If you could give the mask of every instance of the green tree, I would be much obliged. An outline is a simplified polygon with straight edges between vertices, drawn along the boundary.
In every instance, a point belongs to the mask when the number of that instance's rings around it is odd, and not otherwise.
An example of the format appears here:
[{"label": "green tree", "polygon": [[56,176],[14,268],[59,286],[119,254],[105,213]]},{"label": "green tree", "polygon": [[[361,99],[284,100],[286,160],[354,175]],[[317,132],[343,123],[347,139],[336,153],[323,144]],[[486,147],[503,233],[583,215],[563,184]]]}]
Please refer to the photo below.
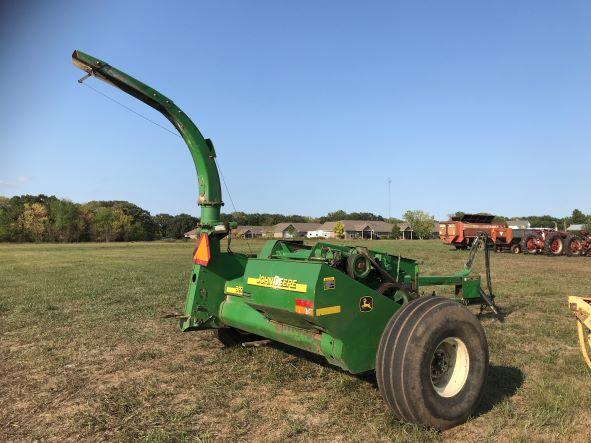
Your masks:
[{"label": "green tree", "polygon": [[86,226],[85,221],[79,209],[79,205],[67,200],[56,200],[49,203],[48,213],[49,211],[49,240],[60,242],[75,242],[80,241],[83,237]]},{"label": "green tree", "polygon": [[174,218],[172,215],[163,213],[153,216],[153,221],[156,227],[155,238],[163,238],[167,237],[167,233],[170,225]]},{"label": "green tree", "polygon": [[[157,226],[149,212],[127,201],[91,201],[80,208],[82,213],[90,226],[90,238],[96,241],[102,241],[106,239],[109,241],[123,241],[152,240],[156,237]],[[111,210],[111,229],[107,228],[107,220],[109,217],[105,211],[100,209],[99,213],[100,227],[94,226],[96,213],[100,208],[106,208]]]},{"label": "green tree", "polygon": [[[137,237],[137,231],[138,225],[134,223],[134,220],[132,216],[127,214],[119,207],[113,207],[111,209],[113,216],[112,227],[113,239],[119,241],[123,241],[138,240],[142,239],[141,235]],[[142,228],[141,223],[138,228]]]},{"label": "green tree", "polygon": [[571,216],[570,221],[573,224],[583,224],[587,223],[587,217],[583,212],[578,209],[574,209]]},{"label": "green tree", "polygon": [[529,215],[531,216],[515,217],[521,219],[525,219],[529,221],[532,227],[536,227],[553,228],[558,227],[558,230],[562,228],[564,223],[562,219],[548,215],[534,216],[536,215]]},{"label": "green tree", "polygon": [[462,218],[465,214],[463,211],[456,211],[455,213],[449,214],[448,213],[448,218],[451,220],[458,220]]},{"label": "green tree", "polygon": [[169,226],[166,237],[179,239],[184,237],[185,233],[193,229],[198,225],[198,219],[188,214],[183,213],[174,217]]},{"label": "green tree", "polygon": [[10,207],[10,199],[0,196],[0,242],[9,241],[11,240],[12,229],[11,228]]},{"label": "green tree", "polygon": [[48,221],[48,216],[47,209],[40,203],[25,203],[23,206],[23,210],[16,222],[16,228],[22,233],[24,238],[37,242],[43,241],[46,233]]},{"label": "green tree", "polygon": [[341,210],[336,210],[338,211],[330,212],[325,216],[319,218],[319,222],[323,223],[327,221],[334,221],[343,220],[347,219],[347,214],[345,211]]},{"label": "green tree", "polygon": [[345,229],[343,223],[339,221],[337,221],[334,226],[333,228],[333,232],[334,232],[337,238],[342,239],[345,237]]},{"label": "green tree", "polygon": [[391,232],[392,234],[392,238],[397,239],[399,239],[401,236],[401,230],[398,224],[394,224]]},{"label": "green tree", "polygon": [[93,240],[98,241],[103,241],[108,242],[114,240],[113,227],[115,216],[112,209],[107,207],[98,207],[94,212],[92,222],[92,226]]},{"label": "green tree", "polygon": [[[115,201],[111,202],[106,202],[108,206],[112,206],[113,208],[121,211],[124,215],[116,215],[120,218],[119,222],[122,223],[118,232],[119,238],[126,241],[151,240],[155,239],[156,226],[149,212],[134,204],[126,201]],[[131,219],[126,218],[131,216]]]},{"label": "green tree", "polygon": [[415,236],[421,239],[429,238],[434,229],[435,223],[434,217],[423,211],[419,210],[410,210],[406,211],[403,217],[409,225],[413,231]]}]

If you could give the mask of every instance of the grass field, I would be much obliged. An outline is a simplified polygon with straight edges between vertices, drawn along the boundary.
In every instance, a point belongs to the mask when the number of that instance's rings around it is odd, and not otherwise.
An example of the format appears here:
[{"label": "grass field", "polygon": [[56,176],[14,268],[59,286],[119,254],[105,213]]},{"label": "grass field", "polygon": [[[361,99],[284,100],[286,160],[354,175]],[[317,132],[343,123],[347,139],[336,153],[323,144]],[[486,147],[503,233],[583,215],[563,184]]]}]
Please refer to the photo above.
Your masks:
[{"label": "grass field", "polygon": [[[125,244],[33,245],[0,245],[0,440],[140,440],[151,441],[265,440],[422,441],[426,439],[459,440],[588,440],[591,426],[591,375],[578,352],[575,320],[567,310],[566,295],[591,293],[591,259],[492,254],[493,283],[499,305],[507,314],[505,323],[483,318],[490,345],[491,365],[487,390],[479,409],[470,422],[441,434],[395,421],[380,397],[373,376],[356,377],[325,364],[321,358],[278,345],[251,348],[223,349],[210,332],[180,334],[175,321],[161,317],[181,310],[190,272],[193,243],[155,243]],[[435,241],[378,241],[371,246],[422,260],[423,273],[438,273],[459,270],[468,253],[452,251]],[[243,242],[234,242],[234,250],[245,250]],[[261,242],[251,242],[253,249],[259,250]]]}]

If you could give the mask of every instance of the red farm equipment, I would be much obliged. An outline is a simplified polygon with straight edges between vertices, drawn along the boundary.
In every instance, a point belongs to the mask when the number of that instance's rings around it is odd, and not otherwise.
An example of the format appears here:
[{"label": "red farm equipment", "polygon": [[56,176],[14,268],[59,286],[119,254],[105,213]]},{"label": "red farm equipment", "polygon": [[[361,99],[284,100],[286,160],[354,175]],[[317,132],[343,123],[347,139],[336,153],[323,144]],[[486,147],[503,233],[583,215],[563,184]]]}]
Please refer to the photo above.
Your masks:
[{"label": "red farm equipment", "polygon": [[522,238],[520,244],[521,248],[524,253],[535,254],[544,253],[548,255],[555,256],[565,255],[570,256],[591,256],[591,236],[588,232],[583,231],[579,234],[574,234],[567,232],[541,228],[533,230]]},{"label": "red farm equipment", "polygon": [[452,246],[456,249],[468,249],[480,233],[486,234],[489,247],[498,252],[505,251],[510,251],[515,254],[523,253],[528,254],[544,254],[552,256],[566,255],[571,256],[591,256],[591,234],[585,230],[577,234],[550,228],[534,228],[520,229],[510,228],[501,223],[493,223],[494,215],[482,214],[465,214],[460,217],[455,217],[448,221],[439,223],[439,237],[444,243]]},{"label": "red farm equipment", "polygon": [[591,258],[591,234],[586,231],[581,231],[581,235],[575,235],[569,234],[564,241],[564,251],[566,255],[571,256],[579,256],[583,255]]},{"label": "red farm equipment", "polygon": [[439,222],[439,237],[445,244],[449,244],[456,249],[468,249],[478,236],[479,232],[486,234],[488,238],[493,239],[493,231],[505,229],[503,225],[498,223],[492,223],[495,216],[486,214],[465,214],[460,217],[452,217],[451,221]]},{"label": "red farm equipment", "polygon": [[549,255],[561,255],[563,252],[565,234],[550,228],[536,228],[524,230],[523,234],[521,235],[519,244],[521,252],[525,254],[538,254],[545,253]]}]

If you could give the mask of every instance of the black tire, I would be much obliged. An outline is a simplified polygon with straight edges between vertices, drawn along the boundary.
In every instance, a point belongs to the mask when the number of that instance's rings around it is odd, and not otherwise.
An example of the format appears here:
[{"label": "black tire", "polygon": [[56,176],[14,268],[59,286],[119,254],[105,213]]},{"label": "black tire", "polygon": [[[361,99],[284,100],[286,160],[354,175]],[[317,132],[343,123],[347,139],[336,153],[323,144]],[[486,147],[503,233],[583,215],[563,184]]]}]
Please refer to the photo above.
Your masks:
[{"label": "black tire", "polygon": [[[457,302],[442,297],[422,297],[403,306],[388,322],[382,334],[376,356],[376,377],[381,395],[398,419],[441,430],[447,429],[464,422],[478,404],[484,391],[488,369],[488,347],[484,330],[475,316]],[[455,338],[457,346],[448,347],[450,353],[456,351],[454,362],[461,356],[465,364],[456,366],[464,381],[453,380],[458,370],[450,372],[451,379],[443,383],[453,384],[454,389],[447,391],[448,386],[437,386],[446,375],[440,356],[442,347]]]},{"label": "black tire", "polygon": [[220,328],[215,330],[215,336],[224,346],[229,347],[239,346],[243,343],[259,340],[261,338],[256,335],[240,331],[236,329],[232,328]]},{"label": "black tire", "polygon": [[556,233],[547,236],[545,240],[544,247],[544,253],[548,255],[557,256],[561,256],[564,252],[564,240],[560,234]]},{"label": "black tire", "polygon": [[581,255],[581,250],[583,249],[579,246],[578,251],[572,250],[576,248],[574,248],[574,243],[577,242],[581,245],[581,240],[577,236],[571,235],[569,235],[564,241],[564,250],[566,255],[569,256],[577,256]]},{"label": "black tire", "polygon": [[520,246],[522,253],[527,254],[537,254],[539,250],[528,250],[527,245],[528,241],[532,239],[536,239],[540,237],[539,236],[534,234],[530,234],[523,237],[520,243]]},{"label": "black tire", "polygon": [[516,254],[522,253],[521,252],[521,246],[518,242],[517,244],[513,244],[510,248],[511,253]]}]

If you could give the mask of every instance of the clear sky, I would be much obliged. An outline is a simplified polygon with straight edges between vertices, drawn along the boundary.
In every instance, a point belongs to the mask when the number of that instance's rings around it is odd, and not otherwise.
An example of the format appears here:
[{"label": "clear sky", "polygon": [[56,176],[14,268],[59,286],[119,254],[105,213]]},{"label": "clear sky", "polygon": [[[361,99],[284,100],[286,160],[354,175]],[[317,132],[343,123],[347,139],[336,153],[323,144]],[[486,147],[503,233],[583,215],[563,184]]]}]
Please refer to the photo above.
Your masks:
[{"label": "clear sky", "polygon": [[[129,200],[153,212],[198,214],[196,176],[190,155],[180,139],[143,120],[75,82],[84,74],[69,63],[74,48],[102,59],[150,85],[174,100],[215,144],[220,164],[238,210],[319,216],[333,210],[368,211],[388,216],[387,181],[392,178],[392,216],[399,216],[407,209],[424,209],[439,218],[457,210],[484,211],[505,215],[548,214],[564,217],[576,207],[590,214],[591,114],[591,1],[444,1],[366,2],[282,1],[134,2],[128,1],[0,2],[0,196],[44,193],[81,202],[92,200]],[[170,124],[152,109],[106,84],[91,78],[90,84],[161,124]],[[226,195],[225,213],[233,210]]]}]

